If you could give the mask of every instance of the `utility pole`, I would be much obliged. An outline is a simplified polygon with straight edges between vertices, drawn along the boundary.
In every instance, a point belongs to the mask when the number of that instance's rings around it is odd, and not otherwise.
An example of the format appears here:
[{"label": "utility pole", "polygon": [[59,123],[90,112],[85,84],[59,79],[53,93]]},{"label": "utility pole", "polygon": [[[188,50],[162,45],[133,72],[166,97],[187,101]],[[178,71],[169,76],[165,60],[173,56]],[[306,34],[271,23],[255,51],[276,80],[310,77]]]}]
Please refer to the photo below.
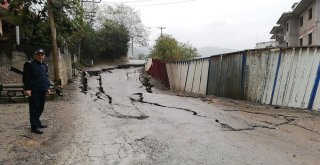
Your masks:
[{"label": "utility pole", "polygon": [[59,67],[58,62],[59,64],[59,58],[57,45],[56,36],[56,29],[54,20],[53,9],[52,4],[53,6],[54,0],[47,0],[48,6],[48,13],[50,26],[52,42],[52,50],[54,69],[54,81],[57,85],[61,85],[60,73],[59,72]]},{"label": "utility pole", "polygon": [[132,59],[134,57],[133,52],[134,54],[133,49],[133,45],[134,47],[133,43],[134,43],[133,39],[134,39],[132,35],[132,51],[131,49],[132,53]]},{"label": "utility pole", "polygon": [[166,29],[166,27],[159,26],[161,27],[157,27],[161,30],[161,36],[160,34],[161,38],[163,34],[163,29]]}]

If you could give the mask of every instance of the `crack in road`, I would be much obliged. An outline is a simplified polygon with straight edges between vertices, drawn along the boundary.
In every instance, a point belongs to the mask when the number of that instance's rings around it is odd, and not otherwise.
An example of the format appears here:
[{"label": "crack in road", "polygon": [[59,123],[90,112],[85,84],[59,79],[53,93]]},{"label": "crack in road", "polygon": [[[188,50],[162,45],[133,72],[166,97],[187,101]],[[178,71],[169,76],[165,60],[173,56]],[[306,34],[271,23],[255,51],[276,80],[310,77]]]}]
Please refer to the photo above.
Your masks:
[{"label": "crack in road", "polygon": [[[99,89],[101,95],[103,94],[104,96],[108,98],[109,102],[109,104],[112,104],[112,97],[110,95],[106,94],[106,93],[103,88],[102,85],[102,78],[100,74],[98,79],[99,81],[99,85],[98,89]],[[99,92],[97,92],[96,95],[98,97],[97,95]]]},{"label": "crack in road", "polygon": [[163,105],[162,104],[149,102],[144,101],[143,94],[141,93],[135,93],[132,95],[138,95],[139,97],[139,99],[136,99],[129,97],[132,102],[139,102],[143,104],[148,104],[152,105],[166,108],[170,108],[182,110],[189,112],[191,112],[194,116],[203,117],[207,117],[205,116],[198,115],[198,113],[194,111],[189,109],[176,107]]},{"label": "crack in road", "polygon": [[315,131],[300,125],[296,124],[289,124],[295,126],[296,126],[311,132],[318,134],[320,134],[320,132]]},{"label": "crack in road", "polygon": [[139,79],[141,83],[145,88],[148,93],[153,93],[152,88],[153,86],[150,82],[149,78],[141,74],[140,73]]},{"label": "crack in road", "polygon": [[293,116],[288,116],[280,114],[270,114],[259,112],[254,112],[242,110],[237,110],[233,109],[233,110],[222,109],[223,111],[228,112],[241,112],[253,114],[262,115],[274,117],[295,117]]},{"label": "crack in road", "polygon": [[270,127],[262,125],[248,125],[251,127],[244,128],[240,128],[238,129],[234,128],[227,124],[223,123],[221,123],[218,119],[214,120],[222,126],[220,127],[227,129],[226,131],[244,131],[251,130],[255,130],[255,128],[259,128],[274,129],[278,129],[275,127]]},{"label": "crack in road", "polygon": [[[295,116],[290,116],[279,114],[270,114],[258,112],[253,112],[242,110],[230,110],[222,109],[223,111],[230,112],[241,112],[253,114],[269,116],[272,117],[281,119],[279,118],[281,117],[287,121],[277,124],[271,122],[265,121],[259,121],[274,126],[275,129],[277,129],[277,127],[285,125],[291,125],[296,126],[311,132],[318,134],[320,134],[320,132],[315,131],[311,129],[305,127],[297,124],[293,124],[292,122],[296,121]],[[263,126],[266,127],[268,126]]]},{"label": "crack in road", "polygon": [[83,71],[81,75],[81,87],[80,85],[81,92],[85,94],[86,95],[88,91],[88,80],[86,76],[86,72]]},{"label": "crack in road", "polygon": [[115,114],[108,114],[109,116],[123,119],[132,119],[143,120],[149,118],[149,116],[145,115],[138,116],[126,115],[121,114],[117,113]]}]

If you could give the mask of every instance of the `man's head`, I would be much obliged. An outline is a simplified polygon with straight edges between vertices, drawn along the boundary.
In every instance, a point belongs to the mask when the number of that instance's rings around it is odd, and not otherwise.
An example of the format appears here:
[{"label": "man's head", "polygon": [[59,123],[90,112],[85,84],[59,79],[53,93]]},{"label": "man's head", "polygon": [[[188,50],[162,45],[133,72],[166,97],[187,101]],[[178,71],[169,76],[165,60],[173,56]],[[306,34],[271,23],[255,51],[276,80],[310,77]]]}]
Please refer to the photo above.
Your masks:
[{"label": "man's head", "polygon": [[38,49],[34,54],[34,58],[33,56],[34,60],[35,60],[39,62],[42,62],[44,60],[45,56],[45,51],[42,49]]}]

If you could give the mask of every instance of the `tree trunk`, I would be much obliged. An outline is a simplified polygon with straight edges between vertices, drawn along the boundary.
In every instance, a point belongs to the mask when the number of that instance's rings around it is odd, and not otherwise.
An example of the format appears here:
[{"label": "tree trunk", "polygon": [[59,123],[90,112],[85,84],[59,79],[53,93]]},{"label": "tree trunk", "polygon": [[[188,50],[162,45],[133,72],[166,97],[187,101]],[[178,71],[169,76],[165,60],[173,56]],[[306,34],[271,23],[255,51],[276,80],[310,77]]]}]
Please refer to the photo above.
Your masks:
[{"label": "tree trunk", "polygon": [[52,53],[53,57],[54,71],[54,81],[56,84],[57,85],[61,85],[61,82],[59,70],[59,58],[57,45],[56,36],[56,29],[54,19],[52,4],[53,4],[53,0],[47,0],[48,6],[48,13],[50,25],[51,34],[52,42]]}]

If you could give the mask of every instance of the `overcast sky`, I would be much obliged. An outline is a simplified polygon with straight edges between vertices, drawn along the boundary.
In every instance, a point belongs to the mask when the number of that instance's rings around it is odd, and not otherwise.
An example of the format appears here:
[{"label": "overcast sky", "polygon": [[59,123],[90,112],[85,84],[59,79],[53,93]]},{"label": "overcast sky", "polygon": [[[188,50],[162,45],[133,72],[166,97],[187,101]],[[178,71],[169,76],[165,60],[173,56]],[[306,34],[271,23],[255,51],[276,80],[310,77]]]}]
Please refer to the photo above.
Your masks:
[{"label": "overcast sky", "polygon": [[240,49],[249,49],[254,48],[257,42],[262,42],[269,41],[271,36],[269,33],[283,12],[291,11],[291,5],[300,0],[122,0],[102,0],[103,3],[110,2],[123,2],[139,11],[143,24],[151,29],[150,41],[154,41],[160,34],[160,30],[156,27],[166,27],[163,32],[171,35],[181,42],[190,42],[193,46],[198,47],[211,46],[225,48]]}]

